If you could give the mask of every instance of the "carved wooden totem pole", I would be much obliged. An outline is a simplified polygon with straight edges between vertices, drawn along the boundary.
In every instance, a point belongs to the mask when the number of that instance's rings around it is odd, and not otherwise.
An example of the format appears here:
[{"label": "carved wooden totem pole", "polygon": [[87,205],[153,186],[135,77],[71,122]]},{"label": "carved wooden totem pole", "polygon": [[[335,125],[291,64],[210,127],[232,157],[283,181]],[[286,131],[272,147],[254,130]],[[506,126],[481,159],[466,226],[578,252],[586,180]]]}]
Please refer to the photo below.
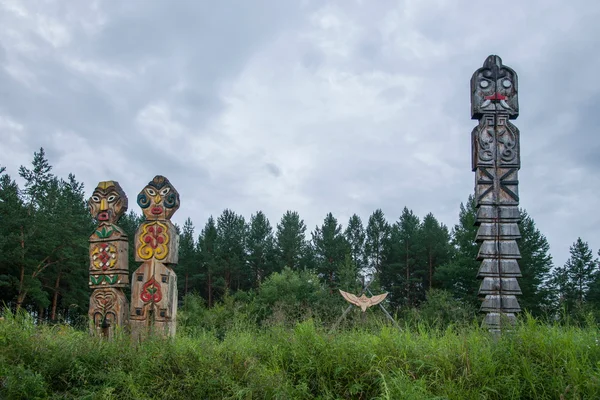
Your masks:
[{"label": "carved wooden totem pole", "polygon": [[99,183],[88,202],[90,212],[99,223],[98,227],[90,237],[90,252],[89,285],[93,290],[90,300],[89,312],[90,322],[90,330],[93,335],[99,335],[111,338],[117,326],[123,327],[127,323],[129,312],[129,304],[122,288],[129,286],[128,255],[128,238],[122,229],[115,224],[128,208],[128,199],[117,181],[106,181]]},{"label": "carved wooden totem pole", "polygon": [[146,220],[137,230],[135,238],[135,260],[142,263],[132,276],[130,320],[131,333],[134,340],[142,339],[151,332],[164,336],[174,336],[176,329],[177,295],[177,287],[176,276],[171,267],[178,263],[178,247],[179,237],[170,219],[180,205],[179,195],[168,179],[162,176],[155,176],[153,180],[140,192],[137,198],[137,203],[141,207]]},{"label": "carved wooden totem pole", "polygon": [[479,119],[479,125],[472,131],[472,169],[475,173],[475,193],[477,212],[475,225],[479,226],[476,239],[481,245],[477,259],[482,261],[477,277],[483,279],[478,293],[485,296],[480,311],[487,313],[484,322],[492,333],[501,333],[503,321],[514,322],[516,312],[521,311],[516,297],[521,291],[516,278],[521,276],[519,265],[520,254],[516,240],[521,237],[518,225],[520,221],[518,189],[518,171],[520,167],[520,159],[519,130],[509,120],[517,118],[519,113],[517,89],[517,76],[514,70],[503,65],[500,57],[491,54],[485,61],[483,67],[476,70],[471,80],[471,95],[472,119]]}]

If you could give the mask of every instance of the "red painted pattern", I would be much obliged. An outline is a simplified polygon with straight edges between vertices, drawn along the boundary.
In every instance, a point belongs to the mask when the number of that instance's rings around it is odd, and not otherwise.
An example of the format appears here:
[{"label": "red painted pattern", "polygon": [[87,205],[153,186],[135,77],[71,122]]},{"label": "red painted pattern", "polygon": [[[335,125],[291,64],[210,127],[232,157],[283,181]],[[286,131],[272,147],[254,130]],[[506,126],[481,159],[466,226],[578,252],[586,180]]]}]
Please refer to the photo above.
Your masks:
[{"label": "red painted pattern", "polygon": [[143,285],[143,289],[140,296],[141,300],[145,302],[159,302],[162,298],[162,293],[160,285],[153,277]]},{"label": "red painted pattern", "polygon": [[150,226],[148,229],[148,234],[144,238],[144,242],[154,249],[163,244],[165,240],[162,227],[158,226]]}]

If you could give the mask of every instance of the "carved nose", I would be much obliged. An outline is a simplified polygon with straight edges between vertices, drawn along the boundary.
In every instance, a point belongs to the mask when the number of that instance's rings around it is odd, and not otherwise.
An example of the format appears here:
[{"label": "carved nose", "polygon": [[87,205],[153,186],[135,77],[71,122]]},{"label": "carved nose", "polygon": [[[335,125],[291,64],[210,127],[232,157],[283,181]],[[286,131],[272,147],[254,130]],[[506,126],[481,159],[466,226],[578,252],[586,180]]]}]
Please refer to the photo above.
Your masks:
[{"label": "carved nose", "polygon": [[156,204],[160,204],[161,200],[161,197],[162,196],[158,195],[154,197],[154,200]]},{"label": "carved nose", "polygon": [[100,206],[100,210],[102,211],[106,211],[108,208],[108,201],[107,203],[106,199],[101,199]]}]

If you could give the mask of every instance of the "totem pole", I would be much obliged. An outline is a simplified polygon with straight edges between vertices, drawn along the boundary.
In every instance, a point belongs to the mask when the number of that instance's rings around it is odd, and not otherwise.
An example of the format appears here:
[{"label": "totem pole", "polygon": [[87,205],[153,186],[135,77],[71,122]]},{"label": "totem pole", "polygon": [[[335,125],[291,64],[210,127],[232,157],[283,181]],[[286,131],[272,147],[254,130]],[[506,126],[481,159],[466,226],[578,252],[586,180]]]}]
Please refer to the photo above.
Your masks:
[{"label": "totem pole", "polygon": [[111,338],[117,326],[123,327],[127,323],[129,311],[128,301],[122,289],[129,286],[128,255],[128,238],[122,229],[115,224],[128,208],[128,199],[117,181],[105,181],[99,183],[88,202],[90,212],[99,224],[89,240],[90,248],[89,287],[93,290],[90,300],[89,313],[91,334]]},{"label": "totem pole", "polygon": [[471,78],[471,95],[472,119],[479,119],[479,125],[472,131],[472,169],[475,173],[475,195],[477,212],[475,225],[479,226],[476,239],[481,245],[477,258],[482,261],[477,278],[483,279],[478,293],[485,296],[480,310],[487,313],[483,323],[492,332],[501,334],[503,320],[513,323],[515,319],[515,313],[521,311],[516,297],[521,291],[516,278],[522,276],[517,260],[521,258],[516,240],[520,238],[518,224],[520,220],[518,189],[518,173],[520,162],[519,130],[509,121],[518,117],[517,75],[512,69],[503,65],[500,57],[491,54],[485,61],[482,68],[477,69]]},{"label": "totem pole", "polygon": [[155,176],[153,180],[140,192],[137,198],[137,203],[141,208],[146,219],[137,230],[135,238],[135,260],[142,263],[132,276],[130,320],[131,333],[134,340],[142,339],[149,334],[154,333],[163,336],[174,336],[176,329],[177,295],[177,287],[176,276],[171,267],[178,263],[178,247],[179,237],[170,219],[180,205],[179,195],[168,179],[162,176]]}]

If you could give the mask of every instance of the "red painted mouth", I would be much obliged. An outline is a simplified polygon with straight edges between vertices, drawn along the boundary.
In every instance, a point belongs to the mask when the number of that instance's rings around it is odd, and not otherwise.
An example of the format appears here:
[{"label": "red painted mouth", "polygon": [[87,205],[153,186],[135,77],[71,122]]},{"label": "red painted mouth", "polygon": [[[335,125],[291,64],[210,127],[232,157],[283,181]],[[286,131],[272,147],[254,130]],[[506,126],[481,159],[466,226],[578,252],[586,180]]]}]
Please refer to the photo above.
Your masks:
[{"label": "red painted mouth", "polygon": [[155,206],[157,207],[152,207],[151,212],[152,214],[157,215],[161,214],[163,211],[163,207],[159,206]]},{"label": "red painted mouth", "polygon": [[100,221],[105,221],[109,220],[109,213],[107,212],[101,212],[100,214],[99,212],[97,219]]},{"label": "red painted mouth", "polygon": [[487,96],[484,97],[486,98],[484,99],[493,101],[496,100],[506,100],[507,98],[508,97],[498,93],[493,94],[495,95]]}]

